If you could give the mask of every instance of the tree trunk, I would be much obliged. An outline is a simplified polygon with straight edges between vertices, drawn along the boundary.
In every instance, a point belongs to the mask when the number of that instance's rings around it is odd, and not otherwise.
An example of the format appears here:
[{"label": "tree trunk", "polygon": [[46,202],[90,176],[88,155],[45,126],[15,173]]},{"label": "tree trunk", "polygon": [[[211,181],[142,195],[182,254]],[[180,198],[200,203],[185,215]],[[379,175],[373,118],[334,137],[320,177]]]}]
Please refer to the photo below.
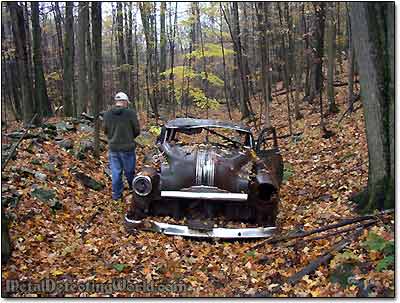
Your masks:
[{"label": "tree trunk", "polygon": [[88,2],[79,2],[78,25],[78,46],[77,50],[78,68],[78,90],[77,113],[78,116],[83,112],[87,111],[88,90],[87,77],[86,50],[87,32],[89,13]]},{"label": "tree trunk", "polygon": [[240,83],[238,83],[240,91],[240,110],[242,115],[242,119],[247,119],[250,115],[250,111],[248,106],[249,102],[249,94],[248,83],[246,75],[246,68],[244,64],[240,34],[239,15],[237,2],[232,2],[233,24],[233,29],[228,19],[224,10],[223,10],[225,21],[227,22],[230,32],[234,47],[235,54],[237,66],[239,71],[240,79]]},{"label": "tree trunk", "polygon": [[224,84],[224,97],[226,102],[229,118],[231,121],[232,119],[231,113],[231,109],[230,102],[228,96],[227,81],[226,68],[225,51],[224,46],[222,32],[223,34],[222,27],[223,23],[222,10],[222,5],[220,2],[220,41],[222,53],[223,66]]},{"label": "tree trunk", "polygon": [[[299,53],[298,56],[297,62],[294,69],[294,73],[295,79],[294,78],[295,86],[294,111],[295,119],[300,120],[303,116],[300,111],[300,92],[302,80],[304,64],[304,58],[303,39],[299,40],[295,38],[293,49],[294,54]],[[302,35],[302,23],[301,19],[299,19],[295,34],[297,37]],[[302,3],[300,8],[304,9],[304,4]]]},{"label": "tree trunk", "polygon": [[351,112],[353,111],[354,93],[354,68],[355,54],[353,45],[352,40],[352,34],[350,18],[349,12],[347,12],[348,16],[347,20],[348,24],[348,77],[348,95],[347,100],[349,111]]},{"label": "tree trunk", "polygon": [[136,67],[135,72],[135,78],[137,86],[136,93],[136,99],[138,103],[140,99],[140,89],[139,82],[140,84],[139,77],[139,52],[138,48],[137,29],[137,19],[135,18],[134,32],[135,58]]},{"label": "tree trunk", "polygon": [[25,123],[29,123],[34,115],[34,105],[33,96],[32,81],[31,76],[29,70],[29,65],[28,56],[30,56],[27,51],[26,44],[26,39],[25,22],[22,7],[15,2],[8,2],[7,4],[10,11],[12,22],[12,29],[16,51],[16,60],[18,65],[20,84],[21,82],[23,105],[23,119]]},{"label": "tree trunk", "polygon": [[[341,4],[340,2],[336,2],[336,10],[337,8],[336,15],[336,23],[337,27],[336,32],[336,41],[337,41],[336,45],[336,49],[337,57],[340,73],[343,73],[343,66],[342,53],[343,46],[342,37],[340,12]],[[336,71],[336,74],[339,74],[339,71]]]},{"label": "tree trunk", "polygon": [[160,66],[161,94],[161,102],[166,108],[167,102],[167,92],[165,82],[166,76],[165,78],[165,73],[167,65],[167,49],[166,26],[166,20],[165,22],[166,16],[166,2],[161,2],[160,5]]},{"label": "tree trunk", "polygon": [[170,104],[172,107],[172,114],[175,119],[176,115],[176,104],[175,85],[174,81],[175,75],[174,76],[175,52],[175,40],[176,36],[177,16],[177,4],[176,2],[174,21],[172,25],[172,14],[171,9],[170,7],[169,16],[169,21],[171,32],[169,35],[169,44],[171,60],[171,72],[169,76],[169,84]]},{"label": "tree trunk", "polygon": [[155,53],[156,53],[154,27],[154,21],[155,17],[153,14],[153,8],[151,3],[147,2],[140,2],[139,5],[146,43],[146,63],[147,81],[146,85],[148,92],[149,101],[156,119],[158,119],[158,89],[156,84],[157,82],[157,71]]},{"label": "tree trunk", "polygon": [[324,38],[325,16],[325,3],[321,2],[313,2],[315,17],[312,30],[313,34],[312,45],[312,59],[310,80],[311,82],[310,91],[309,102],[312,103],[317,94],[320,92],[323,85],[323,76],[322,69],[324,46]]},{"label": "tree trunk", "polygon": [[119,84],[120,90],[124,91],[126,93],[128,92],[128,88],[126,60],[124,44],[123,21],[122,2],[117,2],[117,36],[118,42],[117,63],[119,70]]},{"label": "tree trunk", "polygon": [[[87,94],[88,100],[87,106],[89,113],[93,114],[94,91],[93,90],[93,60],[92,49],[91,34],[90,21],[86,24],[88,25],[86,30],[87,30],[86,36],[87,44],[87,57],[86,55],[87,61],[88,85],[88,96]],[[101,107],[105,106],[101,103]],[[90,17],[91,13],[87,15]]]},{"label": "tree trunk", "polygon": [[91,14],[92,16],[92,28],[93,50],[93,69],[94,81],[93,85],[94,93],[94,106],[95,128],[95,139],[94,141],[95,149],[94,153],[97,158],[99,157],[99,141],[100,121],[98,117],[100,104],[103,104],[102,97],[103,99],[103,82],[102,59],[102,21],[101,2],[92,2]]},{"label": "tree trunk", "polygon": [[334,18],[334,5],[333,3],[329,9],[328,17],[327,40],[328,61],[327,76],[327,92],[328,100],[329,108],[328,106],[329,113],[336,113],[339,111],[336,105],[335,100],[335,95],[333,83],[334,81],[336,50],[336,24]]},{"label": "tree trunk", "polygon": [[307,21],[305,13],[305,7],[306,3],[302,3],[301,10],[301,16],[303,31],[304,35],[305,35],[304,39],[304,43],[305,65],[305,74],[304,91],[304,95],[305,97],[309,97],[310,93],[310,69],[311,62],[310,64],[311,51],[309,47],[310,46],[309,29],[307,25]]},{"label": "tree trunk", "polygon": [[395,95],[394,82],[395,77],[394,70],[395,64],[394,60],[395,44],[394,27],[395,21],[394,17],[395,7],[393,3],[354,2],[350,4],[350,15],[353,43],[355,51],[355,56],[359,67],[360,75],[361,93],[364,111],[368,146],[369,162],[368,188],[361,197],[360,206],[362,211],[366,212],[376,208],[394,208],[395,199],[395,164],[394,160],[395,156],[394,149],[395,145],[394,126]]},{"label": "tree trunk", "polygon": [[58,45],[58,57],[59,55],[60,68],[63,69],[64,52],[63,47],[63,43],[62,24],[62,17],[58,2],[54,2],[53,6],[55,23]]},{"label": "tree trunk", "polygon": [[63,98],[64,106],[64,115],[68,117],[73,116],[74,109],[73,108],[73,79],[74,75],[73,48],[74,41],[73,22],[73,2],[66,2],[66,8],[65,29],[64,52],[64,83],[63,90],[64,94]]},{"label": "tree trunk", "polygon": [[260,85],[262,92],[262,102],[264,103],[265,107],[264,117],[265,121],[265,127],[270,127],[271,123],[270,119],[269,98],[268,72],[267,53],[267,47],[266,49],[267,43],[266,22],[264,13],[266,12],[265,6],[267,6],[267,3],[261,2],[257,2],[256,6],[256,10],[258,23],[258,31],[259,51],[261,58],[261,69]]},{"label": "tree trunk", "polygon": [[[288,61],[289,63],[288,52],[288,48],[285,46],[284,31],[282,31],[281,38],[281,47],[283,51],[284,55],[283,57],[284,57],[282,61],[284,62],[282,67],[284,75],[284,79],[286,90],[287,109],[288,113],[289,134],[292,135],[293,133],[292,128],[292,124],[291,111],[289,93],[291,89],[289,74]],[[282,14],[279,3],[277,3],[278,12],[279,14],[280,26],[283,30]]]},{"label": "tree trunk", "polygon": [[32,22],[33,44],[33,59],[34,65],[35,85],[35,89],[36,101],[39,108],[39,115],[42,117],[47,117],[52,115],[52,111],[47,92],[46,82],[44,76],[42,56],[41,41],[41,30],[39,20],[39,2],[31,2],[32,16]]},{"label": "tree trunk", "polygon": [[128,16],[128,30],[126,35],[127,37],[127,62],[129,65],[129,96],[131,99],[131,103],[134,109],[136,110],[136,104],[135,95],[136,97],[135,89],[137,85],[137,82],[135,85],[133,69],[134,70],[133,54],[132,35],[133,27],[132,6],[132,2],[129,3]]}]

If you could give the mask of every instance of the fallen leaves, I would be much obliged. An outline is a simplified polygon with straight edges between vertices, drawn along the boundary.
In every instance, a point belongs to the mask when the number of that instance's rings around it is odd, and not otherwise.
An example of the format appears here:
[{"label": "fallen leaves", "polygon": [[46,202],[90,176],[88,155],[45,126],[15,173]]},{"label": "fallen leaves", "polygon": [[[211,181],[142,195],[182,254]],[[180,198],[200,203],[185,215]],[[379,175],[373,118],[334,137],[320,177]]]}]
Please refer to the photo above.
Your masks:
[{"label": "fallen leaves", "polygon": [[[34,154],[24,151],[31,143],[31,139],[26,139],[21,145],[17,160],[9,162],[9,169],[13,166],[24,167],[47,175],[46,180],[36,179],[32,176],[21,176],[10,169],[6,173],[10,177],[2,183],[20,195],[16,207],[9,207],[8,213],[16,215],[9,227],[14,248],[11,260],[3,269],[3,278],[11,277],[19,279],[39,280],[51,276],[61,280],[67,277],[75,280],[104,282],[123,277],[135,281],[165,283],[187,283],[191,288],[181,293],[114,293],[113,296],[245,296],[376,296],[390,293],[394,288],[394,274],[391,256],[382,252],[394,236],[390,227],[374,227],[370,230],[377,238],[366,231],[358,242],[353,243],[348,250],[335,256],[329,266],[321,266],[294,286],[287,284],[286,280],[329,248],[331,244],[341,238],[324,239],[292,246],[266,244],[257,249],[252,249],[254,242],[228,242],[200,241],[145,232],[130,236],[123,227],[122,217],[130,203],[130,197],[126,197],[122,204],[111,203],[111,180],[103,173],[108,162],[106,150],[101,155],[99,161],[95,161],[89,152],[84,162],[50,140],[40,145],[32,145]],[[282,186],[279,218],[281,234],[296,230],[308,230],[338,222],[342,217],[354,217],[355,213],[349,198],[352,193],[361,189],[367,183],[367,149],[362,111],[358,111],[336,128],[334,118],[326,119],[336,134],[329,139],[322,139],[319,129],[310,125],[318,124],[319,114],[313,113],[310,104],[302,107],[306,119],[294,122],[294,129],[303,131],[303,135],[294,142],[288,137],[279,141],[285,165],[285,182]],[[36,184],[40,188],[51,191],[64,208],[55,210],[32,193],[32,187]],[[331,273],[341,264],[363,264],[353,267],[344,286],[330,280]],[[284,106],[278,105],[286,96],[275,98],[272,107],[272,120],[276,126],[288,124],[282,117],[287,117]],[[80,171],[106,186],[98,191],[87,189],[73,175],[73,171]],[[79,140],[88,138],[91,134],[78,131],[63,135],[77,146]],[[144,161],[145,156],[151,154],[151,147],[137,149],[137,171]],[[104,208],[87,226],[86,235],[82,238],[80,233],[88,221],[100,208]],[[221,113],[210,111],[210,118],[224,119]],[[95,295],[92,293],[76,293],[68,295],[79,296]],[[148,121],[141,115],[141,125],[149,125]],[[345,105],[343,100],[337,100],[343,111]],[[287,133],[287,126],[279,130],[283,134]],[[236,111],[233,120],[239,120],[239,115]]]}]

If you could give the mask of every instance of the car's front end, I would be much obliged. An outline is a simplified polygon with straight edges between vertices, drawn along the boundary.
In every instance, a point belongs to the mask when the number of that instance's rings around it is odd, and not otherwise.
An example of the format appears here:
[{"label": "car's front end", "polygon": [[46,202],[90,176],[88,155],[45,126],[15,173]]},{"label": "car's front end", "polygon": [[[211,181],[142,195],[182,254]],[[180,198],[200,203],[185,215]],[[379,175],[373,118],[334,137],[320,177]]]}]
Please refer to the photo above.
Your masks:
[{"label": "car's front end", "polygon": [[[144,167],[135,178],[133,183],[134,195],[131,208],[124,219],[128,230],[147,229],[170,235],[176,235],[198,237],[236,238],[257,238],[269,236],[274,231],[279,199],[279,181],[270,172],[267,163],[258,158],[252,146],[239,145],[226,148],[212,144],[177,144],[172,140],[164,140],[159,144],[160,154],[152,165]],[[161,222],[157,222],[150,217],[168,217],[185,223],[184,225]],[[235,221],[240,223],[238,228],[227,228],[221,224]],[[203,125],[202,129],[209,129],[211,125]],[[249,224],[251,228],[242,228],[243,224]],[[185,127],[186,133],[190,133],[189,127]],[[200,126],[194,132],[199,132]]]}]

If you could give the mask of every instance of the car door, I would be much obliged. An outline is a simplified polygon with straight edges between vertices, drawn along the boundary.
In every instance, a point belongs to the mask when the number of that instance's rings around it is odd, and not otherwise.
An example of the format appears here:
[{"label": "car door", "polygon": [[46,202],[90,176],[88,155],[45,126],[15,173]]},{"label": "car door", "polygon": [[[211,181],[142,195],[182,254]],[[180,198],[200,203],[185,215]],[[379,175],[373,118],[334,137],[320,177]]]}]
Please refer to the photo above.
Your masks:
[{"label": "car door", "polygon": [[276,130],[273,126],[268,128],[264,128],[260,133],[257,140],[256,149],[257,156],[264,161],[271,174],[276,180],[280,187],[283,177],[283,159],[279,149]]}]

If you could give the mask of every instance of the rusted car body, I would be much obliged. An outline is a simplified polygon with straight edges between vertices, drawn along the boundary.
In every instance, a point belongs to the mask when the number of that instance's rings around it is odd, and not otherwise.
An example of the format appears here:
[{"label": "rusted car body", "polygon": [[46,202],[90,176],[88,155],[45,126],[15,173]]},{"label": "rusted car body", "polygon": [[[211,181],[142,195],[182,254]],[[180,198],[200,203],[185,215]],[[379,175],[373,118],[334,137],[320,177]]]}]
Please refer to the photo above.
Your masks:
[{"label": "rusted car body", "polygon": [[[135,176],[133,183],[134,194],[132,204],[124,219],[128,230],[147,229],[170,235],[177,235],[197,237],[242,238],[257,238],[269,236],[275,229],[276,219],[279,203],[279,190],[282,179],[283,165],[274,128],[264,129],[256,142],[250,129],[238,123],[199,119],[179,118],[168,122],[163,127],[156,143],[160,153],[152,157],[153,161]],[[245,228],[227,228],[215,225],[215,218],[223,218],[227,220],[257,225],[257,227]],[[179,219],[187,219],[187,225],[169,224],[146,219],[150,216],[166,216]],[[267,149],[263,147],[270,141],[271,146]]]}]

